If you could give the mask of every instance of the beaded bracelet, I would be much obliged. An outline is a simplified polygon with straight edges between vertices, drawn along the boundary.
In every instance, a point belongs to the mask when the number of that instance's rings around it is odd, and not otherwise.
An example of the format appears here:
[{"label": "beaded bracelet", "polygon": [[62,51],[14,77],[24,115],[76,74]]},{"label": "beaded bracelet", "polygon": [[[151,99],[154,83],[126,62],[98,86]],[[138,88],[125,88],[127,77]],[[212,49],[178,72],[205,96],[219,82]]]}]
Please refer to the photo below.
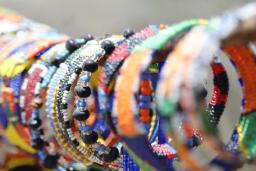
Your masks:
[{"label": "beaded bracelet", "polygon": [[[140,123],[133,117],[133,113],[137,114],[137,107],[135,107],[135,97],[132,93],[136,92],[139,84],[135,84],[134,83],[135,87],[129,87],[129,85],[124,85],[125,81],[123,80],[128,80],[133,83],[140,81],[137,78],[136,82],[134,75],[138,75],[142,70],[143,65],[145,66],[149,65],[152,59],[153,52],[144,51],[135,53],[127,59],[122,67],[121,73],[117,80],[117,83],[115,89],[116,93],[116,98],[114,104],[114,110],[118,115],[118,126],[120,130],[120,133],[123,137],[124,141],[126,141],[126,145],[128,143],[129,148],[136,148],[132,144],[133,141],[142,141],[144,138],[144,145],[140,147],[140,149],[144,148],[148,151],[152,151],[149,148],[149,144],[145,143],[146,142],[145,137],[138,135],[143,135],[144,133],[141,129]],[[181,33],[185,30],[198,24],[204,21],[196,20],[192,20],[174,26],[167,30],[161,32],[154,37],[150,38],[146,41],[139,47],[137,47],[134,51],[138,50],[142,47],[147,46],[151,48],[153,43],[153,49],[160,49],[165,42],[173,38],[176,34]],[[169,170],[170,168],[166,165],[164,160],[159,158],[153,153],[146,156],[138,152],[138,149],[133,149],[133,153],[138,153],[142,159],[147,161],[150,165],[141,166],[141,168],[146,167],[150,167],[153,171],[156,168],[162,170]],[[124,72],[125,70],[129,70],[129,72]],[[134,136],[137,138],[130,138]],[[124,137],[127,136],[127,138]]]},{"label": "beaded bracelet", "polygon": [[[58,69],[52,80],[53,80],[49,87],[50,87],[47,94],[47,106],[48,116],[50,119],[51,124],[57,135],[57,138],[56,138],[58,142],[63,148],[67,150],[70,155],[72,156],[77,160],[82,162],[87,165],[87,164],[91,164],[90,163],[85,157],[87,156],[81,155],[80,151],[75,148],[69,143],[66,140],[64,133],[62,133],[61,129],[57,121],[57,115],[56,117],[58,111],[56,110],[55,109],[55,103],[56,97],[57,85],[59,81],[63,76],[65,70],[67,66],[66,65],[66,64],[61,64],[60,67],[61,65],[60,69]],[[70,63],[73,58],[82,50],[80,49],[79,49],[73,53],[68,59],[66,62],[67,64]],[[74,44],[70,42],[74,42],[73,41],[69,41],[68,47],[70,47],[67,49],[73,49],[74,51],[74,47],[78,47]]]},{"label": "beaded bracelet", "polygon": [[[81,155],[80,156],[79,151],[78,151],[71,146],[69,146],[69,145],[65,139],[56,119],[57,119],[55,107],[56,100],[56,96],[55,92],[57,91],[57,84],[60,79],[60,77],[63,73],[64,69],[63,64],[60,64],[62,60],[57,58],[55,60],[51,60],[51,64],[56,65],[55,68],[60,65],[61,66],[53,76],[51,83],[49,85],[49,89],[47,95],[47,108],[48,118],[50,119],[50,123],[53,129],[57,136],[56,139],[59,145],[75,159],[75,160],[80,161],[87,165],[90,162]],[[87,34],[84,38],[70,39],[66,42],[66,47],[69,52],[73,52],[76,53],[76,49],[80,48],[85,43],[93,38],[92,35]],[[68,170],[84,167],[84,165],[82,165],[74,163],[76,165],[67,165]],[[73,56],[71,54],[66,61],[68,64],[71,60]],[[43,87],[47,86],[48,83],[43,82],[42,85]],[[52,165],[56,166],[57,159],[56,162]],[[62,169],[63,171],[63,167],[61,167]]]},{"label": "beaded bracelet", "polygon": [[[8,59],[4,60],[2,64],[1,65],[1,76],[5,78],[6,79],[12,77],[13,77],[13,79],[11,79],[18,83],[14,83],[10,82],[10,85],[15,84],[14,89],[18,89],[17,90],[14,94],[16,98],[19,98],[19,86],[21,83],[23,72],[26,68],[30,66],[32,61],[31,60],[31,59],[35,58],[40,55],[41,52],[53,45],[66,39],[65,37],[59,37],[53,38],[55,37],[51,38],[47,38],[43,41],[39,41],[34,43],[36,44],[31,44],[24,47],[19,48],[13,53],[11,55]],[[19,107],[17,107],[17,111],[16,114],[20,117]],[[18,60],[17,62],[17,58],[21,56],[22,57],[24,61]],[[8,86],[8,82],[7,84],[6,81],[4,85]],[[25,59],[29,59],[30,58],[30,61]],[[15,111],[15,109],[12,110]]]},{"label": "beaded bracelet", "polygon": [[104,64],[103,69],[99,76],[98,93],[99,104],[100,110],[113,132],[116,132],[116,129],[112,120],[115,119],[111,117],[110,100],[109,101],[110,91],[110,85],[111,81],[121,65],[124,60],[128,57],[131,50],[131,49],[142,41],[146,39],[147,37],[152,36],[157,32],[157,28],[156,27],[152,25],[145,28],[145,29],[138,33],[134,34],[132,31],[128,30],[124,34],[124,35],[127,39],[117,48],[113,51],[113,52],[108,58]]},{"label": "beaded bracelet", "polygon": [[[218,98],[223,98],[217,94],[215,93],[215,95],[214,98],[212,100],[215,100],[214,102],[216,101],[216,99],[218,99]],[[216,70],[218,70],[218,65],[217,64],[214,65],[213,69],[215,69],[214,71]],[[218,111],[218,115],[219,115],[222,113],[221,111]],[[218,77],[217,77],[218,75],[214,78],[217,79]],[[221,65],[220,65],[219,70],[220,70],[221,67]],[[214,111],[212,111],[213,114],[215,112],[215,110]],[[167,154],[167,155],[173,155],[173,154]],[[128,65],[128,66],[133,66],[133,65]],[[213,106],[214,104],[212,104]],[[225,80],[224,80],[225,83]],[[127,69],[126,70],[127,70]],[[217,71],[216,71],[217,72]],[[217,81],[216,81],[217,82]],[[219,83],[219,82],[218,82]],[[215,88],[216,89],[216,88]],[[217,91],[217,90],[216,90]],[[213,116],[214,116],[214,115]]]},{"label": "beaded bracelet", "polygon": [[[46,49],[50,46],[59,42],[63,41],[65,38],[64,38],[58,37],[60,38],[55,38],[51,39],[51,38],[45,40],[45,42],[39,42],[36,44],[32,44],[29,46],[25,46],[15,51],[15,54],[11,54],[11,57],[10,57],[2,62],[1,67],[1,71],[5,72],[7,74],[1,73],[3,77],[4,81],[2,84],[2,92],[3,102],[2,106],[4,114],[9,117],[12,122],[8,124],[8,127],[11,127],[12,123],[16,124],[17,136],[20,135],[23,137],[28,137],[28,131],[22,125],[17,123],[21,118],[20,113],[19,101],[20,87],[24,74],[23,70],[31,64],[31,61],[25,61],[24,65],[20,65],[20,63],[19,62],[11,63],[11,61],[15,59],[25,52],[27,53],[26,57],[40,56],[40,52],[41,52]],[[21,143],[22,148],[29,149],[30,153],[35,151],[26,145],[26,143]],[[6,68],[9,72],[9,75],[5,70]],[[14,70],[16,70],[16,74],[13,74]],[[9,137],[10,139],[12,135],[10,133]],[[19,65],[20,66],[15,67],[18,63]],[[31,51],[25,51],[29,49]],[[10,60],[7,63],[6,60]],[[17,53],[20,55],[15,55]],[[11,128],[7,128],[7,130],[9,129]],[[12,65],[13,67],[10,66]],[[14,77],[12,78],[9,77]]]},{"label": "beaded bracelet", "polygon": [[[113,77],[124,60],[129,56],[129,51],[127,50],[131,50],[134,46],[147,37],[154,34],[157,29],[153,29],[156,27],[154,26],[149,26],[142,31],[136,34],[134,34],[133,30],[128,29],[124,31],[123,36],[127,39],[118,47],[117,47],[107,59],[104,65],[99,77],[98,92],[99,108],[111,130],[115,133],[116,133],[116,129],[112,120],[113,119],[110,112],[109,102],[109,97],[110,89],[109,85]],[[125,170],[130,169],[134,170],[139,169],[138,167],[132,160],[125,151],[126,150],[122,150],[121,152],[123,156],[123,169]]]},{"label": "beaded bracelet", "polygon": [[[174,83],[170,81],[160,81],[157,95],[159,104],[161,109],[165,108],[165,110],[162,110],[166,116],[175,110],[174,104],[179,100],[182,107],[189,115],[192,124],[196,127],[200,127],[200,133],[204,135],[206,144],[210,146],[218,151],[221,157],[226,158],[226,160],[232,161],[234,158],[224,152],[222,146],[206,134],[199,122],[200,120],[196,114],[197,110],[194,106],[199,104],[195,103],[193,99],[196,95],[190,92],[194,92],[190,89],[198,84],[198,80],[191,80],[195,77],[187,76],[190,74],[202,76],[203,72],[202,72],[211,59],[210,55],[217,51],[216,50],[219,45],[218,41],[223,39],[230,35],[238,25],[238,21],[247,18],[251,13],[247,12],[254,8],[251,6],[243,9],[232,15],[229,15],[229,17],[225,16],[219,20],[213,20],[209,26],[204,31],[201,27],[194,30],[179,44],[174,52],[170,56],[170,62],[166,66],[163,71],[162,77],[166,80],[172,80],[172,78],[177,78],[178,75],[181,78],[178,83],[176,82],[174,87]],[[183,160],[186,161],[186,166],[191,169],[201,169],[203,168],[190,159],[191,158],[185,148],[179,140],[178,136],[169,128],[169,134],[175,139],[174,143],[177,150]],[[198,40],[197,44],[191,48],[191,42],[194,42],[195,38]],[[223,30],[223,27],[228,28],[227,32],[223,33],[223,32],[219,30]],[[196,47],[202,47],[208,50],[207,52],[201,48],[194,48]],[[184,70],[183,63],[186,63],[186,70]],[[201,73],[195,72],[195,70],[200,70]],[[246,15],[242,12],[246,11]],[[184,92],[186,92],[186,98],[185,96]],[[165,101],[163,104],[163,98]],[[231,60],[233,57],[231,55]],[[247,66],[248,69],[248,63]]]},{"label": "beaded bracelet", "polygon": [[[69,39],[65,44],[56,45],[59,47],[55,47],[53,51],[54,58],[49,58],[48,56],[48,59],[45,57],[47,61],[48,61],[48,65],[50,65],[48,72],[46,74],[45,79],[41,80],[41,88],[46,89],[52,76],[55,72],[58,67],[65,59],[68,56],[69,52],[73,52],[84,44],[90,39],[92,38],[92,36],[88,34],[89,35],[85,35],[85,37],[73,39]],[[63,160],[63,158],[58,159],[58,155],[54,154],[56,155],[48,155],[43,159],[44,163],[45,166],[46,164],[48,168],[52,168],[56,167],[57,163],[57,162],[62,160],[62,165],[67,165],[67,162]],[[30,121],[30,127],[33,127],[34,129],[38,128],[40,121],[41,123],[40,118],[36,117]],[[40,97],[36,95],[35,98],[36,101],[43,101],[37,98],[45,99],[42,96]],[[69,164],[67,168],[69,167],[69,169],[74,168]],[[40,108],[40,105],[35,105]],[[55,50],[57,53],[56,55],[54,52]],[[51,52],[48,53],[51,54]],[[43,58],[45,58],[44,57],[40,57]]]},{"label": "beaded bracelet", "polygon": [[[65,43],[61,43],[63,44],[58,44],[52,47],[41,55],[40,59],[44,61],[38,62],[32,66],[29,72],[32,77],[33,81],[28,77],[24,79],[23,85],[24,93],[27,88],[26,93],[24,97],[21,95],[20,99],[20,103],[21,107],[24,106],[25,102],[27,103],[26,110],[22,112],[22,119],[24,124],[29,124],[31,130],[32,138],[32,147],[38,150],[37,154],[39,154],[39,156],[42,160],[46,168],[52,168],[56,167],[56,156],[58,156],[55,151],[52,146],[46,147],[53,143],[48,142],[43,143],[47,140],[45,138],[41,139],[41,137],[44,137],[45,132],[45,128],[43,129],[40,127],[41,125],[46,126],[42,121],[44,117],[40,112],[40,108],[43,106],[42,101],[44,97],[45,88],[47,88],[48,84],[58,65],[63,61],[64,61],[68,54],[69,54],[65,47]],[[36,71],[41,69],[45,70],[39,74]],[[45,151],[44,148],[44,143],[46,146]],[[46,154],[50,152],[52,154]]]},{"label": "beaded bracelet", "polygon": [[[85,60],[84,64],[86,61],[87,60],[96,60],[100,58],[104,55],[104,51],[96,44],[98,43],[91,41],[93,42],[89,42],[90,44],[85,46],[83,50],[78,54],[82,57],[84,54],[85,56]],[[74,70],[76,71],[80,71],[72,74],[72,70],[69,74],[71,76],[68,81],[63,81],[63,83],[67,83],[71,85],[75,80],[77,76],[75,76],[82,70],[78,67],[74,67],[73,71]],[[67,100],[67,95],[66,97],[65,93],[67,94],[70,89],[70,87],[69,85],[68,87],[69,89],[66,89],[67,92],[65,92],[64,90],[64,95],[62,99],[59,99],[65,104]],[[78,58],[78,60],[73,60],[74,62],[72,65],[73,67],[76,62],[76,66],[77,65],[81,65],[82,60]],[[67,114],[65,117],[65,113],[64,111],[63,119],[65,123],[70,123],[68,117],[67,119]],[[111,41],[111,38],[115,40],[114,41],[118,40],[116,44],[120,44],[120,40],[123,40],[118,37],[111,37],[110,39]],[[71,140],[73,139],[73,141],[75,140],[72,132],[68,132],[68,135]],[[73,116],[77,119],[78,117],[81,121],[82,116],[84,113],[78,112],[76,113],[83,114],[80,116]],[[80,95],[84,93],[78,91],[79,88],[76,88],[76,92]],[[91,160],[94,160],[97,159],[91,155],[90,156]],[[95,64],[94,66],[92,62],[92,65],[87,67],[94,68],[95,70]],[[76,105],[80,105],[80,111],[82,107],[83,110],[85,108],[79,104]],[[86,95],[89,90],[87,92],[88,86],[85,93]],[[79,148],[79,143],[76,143],[73,145],[77,144]],[[88,110],[87,113],[85,110],[85,115],[86,114],[88,114]],[[105,49],[108,51],[105,52],[109,52],[109,49]],[[60,87],[63,87],[61,84],[60,83]],[[74,76],[72,76],[72,75],[77,74]],[[104,147],[102,146],[97,146],[100,147]],[[99,162],[101,161],[97,161],[97,160],[95,161]],[[70,130],[72,130],[68,128],[70,127],[67,128]],[[107,42],[107,40],[104,41]],[[110,48],[111,52],[113,49],[111,50]],[[110,151],[111,153],[113,152],[111,151]],[[102,45],[103,47],[103,42]],[[65,85],[63,86],[66,87]],[[80,149],[82,152],[81,148]]]},{"label": "beaded bracelet", "polygon": [[[29,44],[39,40],[45,37],[49,37],[51,36],[55,37],[60,36],[61,38],[61,34],[57,33],[50,28],[49,27],[45,27],[37,26],[35,23],[34,26],[29,23],[25,24],[28,25],[29,29],[22,29],[20,34],[16,33],[19,35],[17,36],[15,36],[15,40],[10,39],[7,43],[4,44],[5,48],[2,49],[2,53],[0,55],[0,62],[1,62],[5,61],[3,60],[10,56],[11,53],[15,53],[13,51],[18,48],[27,44]],[[63,37],[65,36],[63,35],[62,35]]]}]

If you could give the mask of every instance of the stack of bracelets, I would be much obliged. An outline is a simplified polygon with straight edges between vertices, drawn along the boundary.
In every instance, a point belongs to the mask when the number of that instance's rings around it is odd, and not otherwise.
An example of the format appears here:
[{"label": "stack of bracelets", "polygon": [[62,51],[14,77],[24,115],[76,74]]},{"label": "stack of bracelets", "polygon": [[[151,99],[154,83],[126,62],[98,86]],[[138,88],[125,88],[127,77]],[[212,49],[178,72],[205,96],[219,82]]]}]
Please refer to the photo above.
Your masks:
[{"label": "stack of bracelets", "polygon": [[[256,4],[252,3],[233,11],[228,11],[224,15],[209,19],[192,19],[168,26],[163,24],[157,25],[150,25],[138,32],[128,28],[120,35],[107,34],[96,38],[89,33],[77,38],[71,38],[59,32],[48,26],[31,21],[8,9],[0,8],[0,145],[0,171],[13,170],[20,168],[27,170],[83,171],[88,170],[160,171],[177,170],[222,170],[227,171],[242,168],[244,164],[255,164],[256,154],[256,128],[254,124],[256,120],[256,80],[253,75],[256,71],[256,47],[254,43],[256,39]],[[229,141],[226,145],[221,139],[218,126],[228,101],[229,85],[228,73],[221,61],[221,56],[227,56],[237,72],[239,83],[243,94],[241,115],[235,126]],[[208,94],[206,84],[209,68],[212,72],[213,88],[210,99],[207,106]],[[215,155],[209,160],[205,161],[204,152],[200,152],[201,147]]]}]

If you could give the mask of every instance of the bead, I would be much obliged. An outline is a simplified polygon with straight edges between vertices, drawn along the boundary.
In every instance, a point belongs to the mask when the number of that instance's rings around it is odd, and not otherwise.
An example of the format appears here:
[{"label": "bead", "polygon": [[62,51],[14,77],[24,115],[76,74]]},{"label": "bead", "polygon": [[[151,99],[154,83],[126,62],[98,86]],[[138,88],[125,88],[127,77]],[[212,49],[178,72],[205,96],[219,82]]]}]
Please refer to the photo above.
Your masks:
[{"label": "bead", "polygon": [[33,139],[32,142],[32,147],[38,150],[41,150],[43,147],[44,141],[40,138],[35,138],[37,139]]},{"label": "bead", "polygon": [[110,152],[107,154],[103,154],[102,157],[105,162],[111,162],[115,160],[119,157],[119,152],[117,148],[115,147],[110,147]]},{"label": "bead", "polygon": [[65,104],[61,104],[61,109],[67,109],[68,108],[68,104],[66,102]]},{"label": "bead", "polygon": [[127,39],[133,35],[135,34],[134,30],[127,28],[129,29],[124,30],[123,32],[123,36]]},{"label": "bead", "polygon": [[83,140],[83,142],[89,145],[96,143],[98,139],[98,134],[95,132],[93,131],[88,135],[85,134],[81,136],[83,137],[81,137]]},{"label": "bead", "polygon": [[101,49],[102,47],[105,51],[106,55],[109,55],[114,51],[115,47],[115,46],[112,41],[108,40],[106,40],[102,42],[101,45]]},{"label": "bead", "polygon": [[90,34],[86,34],[83,38],[84,38],[85,42],[87,42],[94,39],[94,36]]},{"label": "bead", "polygon": [[75,139],[71,142],[76,146],[79,146],[79,142]]},{"label": "bead", "polygon": [[140,108],[148,108],[148,110],[151,106],[150,102],[143,102],[143,101],[139,103]]},{"label": "bead", "polygon": [[150,110],[146,108],[140,108],[139,111],[140,115],[143,116],[150,116]]},{"label": "bead", "polygon": [[150,82],[147,80],[141,80],[141,84],[140,82],[142,88],[143,87],[149,88],[150,86]]},{"label": "bead", "polygon": [[143,102],[151,101],[151,96],[141,95],[140,94],[139,99],[141,101],[145,101]]},{"label": "bead", "polygon": [[150,116],[141,116],[140,119],[141,122],[144,123],[149,123],[151,119]]},{"label": "bead", "polygon": [[79,109],[75,109],[75,111],[73,113],[74,118],[79,121],[84,121],[88,119],[90,115],[89,111],[88,110],[82,111],[77,110]]},{"label": "bead", "polygon": [[75,71],[76,74],[80,74],[82,70],[81,68],[76,68]]},{"label": "bead", "polygon": [[64,124],[66,128],[71,128],[71,124],[70,121],[65,121]]},{"label": "bead", "polygon": [[95,72],[98,68],[97,62],[96,64],[93,60],[87,60],[83,63],[82,68],[84,71],[92,72]]},{"label": "bead", "polygon": [[90,76],[87,74],[86,74],[82,76],[81,75],[80,80],[81,80],[85,82],[89,82],[90,80]]},{"label": "bead", "polygon": [[43,161],[44,168],[45,167],[49,169],[53,169],[57,167],[59,156],[57,155],[47,155]]},{"label": "bead", "polygon": [[140,93],[146,95],[151,95],[152,93],[152,92],[151,88],[145,87],[141,87],[140,89]]},{"label": "bead", "polygon": [[66,49],[71,53],[78,49],[79,48],[86,43],[84,39],[78,38],[74,39],[71,39],[67,40],[66,45]]},{"label": "bead", "polygon": [[42,123],[40,118],[33,118],[35,119],[30,119],[29,123],[30,129],[31,127],[34,131],[35,130],[41,126],[41,122]]},{"label": "bead", "polygon": [[79,97],[84,98],[89,97],[91,95],[91,91],[90,87],[87,86],[87,87],[76,86],[75,89],[76,92]]},{"label": "bead", "polygon": [[55,67],[59,67],[60,64],[65,61],[65,58],[61,56],[57,55],[53,56],[55,57],[50,58],[48,62],[52,65],[57,66]]},{"label": "bead", "polygon": [[71,84],[67,84],[65,90],[68,91],[70,90],[71,86]]}]

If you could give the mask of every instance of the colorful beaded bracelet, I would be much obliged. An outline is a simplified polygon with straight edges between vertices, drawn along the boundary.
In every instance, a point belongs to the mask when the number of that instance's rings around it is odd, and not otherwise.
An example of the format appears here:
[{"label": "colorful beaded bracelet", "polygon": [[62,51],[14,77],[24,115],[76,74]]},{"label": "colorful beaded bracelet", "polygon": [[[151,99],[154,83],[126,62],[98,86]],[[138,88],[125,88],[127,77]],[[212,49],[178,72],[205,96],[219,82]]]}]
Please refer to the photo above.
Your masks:
[{"label": "colorful beaded bracelet", "polygon": [[[143,136],[145,133],[133,114],[137,114],[137,110],[134,93],[137,91],[139,78],[134,77],[134,75],[139,75],[142,70],[142,65],[146,66],[150,64],[153,56],[153,51],[147,51],[146,50],[135,53],[125,61],[121,69],[120,75],[117,80],[115,91],[116,98],[114,104],[114,111],[118,116],[118,127],[122,136],[126,143],[129,148],[136,148],[132,144],[132,142],[140,141],[144,140],[144,145],[140,149],[144,148],[148,151],[152,151],[149,149],[149,145],[146,140]],[[134,51],[138,51],[148,47],[156,50],[161,49],[166,42],[171,39],[178,34],[183,32],[188,29],[198,24],[206,22],[202,20],[192,20],[190,21],[175,25],[161,32],[157,35],[151,38],[144,42],[141,46],[137,47]],[[139,149],[133,149],[133,153],[138,153],[142,159],[147,161],[147,164],[145,166],[141,166],[141,168],[145,167],[148,169],[154,170],[158,169],[163,170],[167,170],[172,169],[165,165],[165,160],[161,159],[156,155],[152,153],[146,156],[142,154],[137,151]],[[130,80],[128,81],[135,84],[129,84],[124,85],[125,81],[123,80]],[[130,72],[123,72],[127,70]],[[134,83],[137,82],[137,84]]]},{"label": "colorful beaded bracelet", "polygon": [[[166,116],[175,111],[175,103],[179,102],[183,110],[187,112],[191,122],[195,127],[199,128],[200,132],[204,136],[206,144],[217,151],[222,158],[230,161],[234,160],[234,157],[227,154],[221,145],[212,138],[212,133],[207,135],[206,131],[209,132],[209,130],[204,131],[200,122],[199,124],[200,118],[196,114],[198,107],[194,107],[199,103],[194,101],[195,93],[192,88],[198,85],[198,79],[192,81],[192,75],[203,76],[206,66],[212,58],[210,54],[214,54],[219,45],[219,40],[223,40],[231,34],[238,25],[239,20],[247,18],[250,14],[246,9],[250,11],[251,7],[247,7],[232,15],[226,15],[218,20],[213,20],[206,29],[202,28],[197,28],[187,35],[182,42],[178,44],[176,49],[169,57],[170,61],[163,70],[162,79],[159,83],[157,98],[160,106],[159,109],[166,109],[161,111]],[[175,139],[174,143],[177,150],[181,157],[185,161],[187,168],[201,170],[204,169],[200,166],[190,157],[188,152],[183,144],[175,134],[170,126],[168,128],[167,123],[165,125],[168,129],[171,136]],[[197,38],[197,44],[191,47],[191,42]],[[176,78],[179,77],[179,82],[174,83],[173,78]],[[226,33],[222,33],[223,27],[228,28]],[[186,69],[184,71],[184,64],[186,65]],[[200,73],[195,71],[200,69]],[[242,12],[246,11],[246,15]],[[169,81],[162,81],[167,80]]]},{"label": "colorful beaded bracelet", "polygon": [[[93,60],[95,57],[96,61],[104,55],[105,53],[101,48],[99,45],[97,45],[96,41],[92,41],[87,43],[89,44],[84,47],[80,52],[78,55],[80,58],[81,59],[77,58],[73,63],[69,64],[69,66],[73,66],[73,70],[71,67],[68,74],[71,75],[69,78],[69,76],[65,77],[69,80],[65,81],[63,81],[62,84],[69,84],[72,85],[72,84],[75,80],[77,76],[82,69],[79,68],[80,65],[81,68],[83,60],[81,58],[83,57],[85,60],[84,64],[86,61],[87,60]],[[118,37],[111,37],[109,38],[110,40],[113,39],[115,43],[117,39],[118,40],[117,43],[120,44],[120,40],[123,40]],[[70,123],[67,117],[64,112],[63,118],[65,123]],[[72,132],[68,132],[68,137],[74,140],[75,140]],[[68,97],[65,94],[62,99],[59,100],[63,103],[67,101],[67,99],[63,99]],[[66,89],[67,92],[62,92],[68,94],[68,90],[69,91],[71,86],[68,86],[69,89]],[[95,160],[96,159],[96,158],[91,155],[90,154],[90,158]],[[78,88],[76,88],[77,94],[81,95],[82,93],[78,92]],[[81,111],[81,107],[83,110],[84,108],[85,107],[80,105],[80,107],[78,106],[80,109]],[[80,148],[81,151],[85,153],[86,151],[83,150],[83,148]],[[78,71],[79,69],[79,72],[71,73],[74,71]],[[76,118],[82,118],[78,116],[74,116]],[[80,147],[78,142],[73,145],[77,144],[78,146],[79,147]],[[63,87],[63,85],[60,84],[60,87]],[[75,66],[74,65],[75,64],[79,66]],[[77,75],[73,76],[72,75],[76,74]],[[79,114],[84,114],[80,112]],[[67,128],[68,129],[71,131],[71,129]],[[97,161],[97,160],[95,161],[99,162],[101,161]],[[107,41],[108,39],[104,40]],[[90,66],[93,66],[93,62],[92,65]],[[64,86],[65,88],[66,86],[64,85]],[[72,80],[69,79],[71,78]],[[64,106],[63,104],[62,107]],[[62,111],[63,113],[63,108]]]}]

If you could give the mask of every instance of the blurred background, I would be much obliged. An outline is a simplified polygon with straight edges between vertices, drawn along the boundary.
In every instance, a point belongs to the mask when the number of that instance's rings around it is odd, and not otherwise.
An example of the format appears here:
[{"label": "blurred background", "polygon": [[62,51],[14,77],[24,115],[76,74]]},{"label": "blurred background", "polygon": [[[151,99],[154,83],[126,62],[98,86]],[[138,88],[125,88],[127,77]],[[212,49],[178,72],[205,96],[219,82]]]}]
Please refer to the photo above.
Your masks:
[{"label": "blurred background", "polygon": [[[56,28],[62,32],[72,36],[80,36],[86,33],[91,33],[98,36],[108,33],[120,33],[126,28],[132,28],[136,30],[139,30],[150,24],[158,24],[163,23],[169,25],[184,20],[194,18],[207,18],[218,15],[227,9],[233,9],[249,2],[253,2],[253,0],[0,0],[0,5],[13,9],[25,16],[38,22],[44,23]],[[241,91],[238,86],[237,81],[237,77],[233,68],[229,64],[228,58],[223,58],[224,63],[227,67],[230,81],[230,93],[226,111],[222,118],[220,125],[219,125],[222,138],[224,142],[227,142],[236,123],[239,117],[240,111]],[[247,166],[240,170],[249,171],[256,171],[255,166]],[[209,90],[210,90],[212,82],[209,80]]]}]

